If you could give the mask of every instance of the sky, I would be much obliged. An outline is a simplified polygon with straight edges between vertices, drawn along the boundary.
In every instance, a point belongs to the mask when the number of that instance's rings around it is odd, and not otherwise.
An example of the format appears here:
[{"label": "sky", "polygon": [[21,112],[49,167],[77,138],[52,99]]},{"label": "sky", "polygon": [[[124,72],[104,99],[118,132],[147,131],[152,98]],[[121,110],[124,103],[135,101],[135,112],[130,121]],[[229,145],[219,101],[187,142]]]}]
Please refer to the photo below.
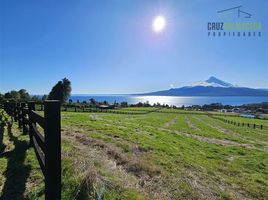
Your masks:
[{"label": "sky", "polygon": [[[0,0],[0,93],[18,89],[24,88],[32,94],[47,94],[56,82],[65,77],[72,81],[72,94],[117,94],[140,93],[185,86],[197,81],[207,80],[211,75],[236,85],[258,88],[268,88],[268,39],[267,35],[268,15],[268,0],[229,0],[225,1],[203,0],[184,1],[178,0],[59,0],[37,1],[33,0]],[[252,14],[250,21],[262,23],[261,37],[208,37],[207,22],[213,22],[226,21],[231,22],[241,20],[233,16],[222,19],[216,11],[242,5],[243,10]],[[152,22],[155,17],[161,15],[166,19],[165,29],[158,34],[152,30]]]}]

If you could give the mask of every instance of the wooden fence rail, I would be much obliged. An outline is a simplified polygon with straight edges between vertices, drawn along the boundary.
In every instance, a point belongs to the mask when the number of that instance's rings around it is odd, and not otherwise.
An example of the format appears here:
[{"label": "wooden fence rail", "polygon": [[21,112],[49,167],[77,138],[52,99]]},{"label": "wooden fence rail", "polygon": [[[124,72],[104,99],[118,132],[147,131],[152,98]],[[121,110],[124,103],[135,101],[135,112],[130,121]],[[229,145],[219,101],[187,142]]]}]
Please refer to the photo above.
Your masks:
[{"label": "wooden fence rail", "polygon": [[[18,122],[18,127],[23,130],[23,134],[29,134],[30,142],[30,146],[34,148],[35,153],[41,169],[45,179],[45,200],[57,200],[61,199],[61,131],[60,102],[55,100],[44,101],[44,117],[38,114],[35,110],[35,102],[21,103],[17,103],[5,102],[3,107],[7,114],[9,114],[15,122]],[[44,134],[40,133],[39,129],[43,130]]]}]

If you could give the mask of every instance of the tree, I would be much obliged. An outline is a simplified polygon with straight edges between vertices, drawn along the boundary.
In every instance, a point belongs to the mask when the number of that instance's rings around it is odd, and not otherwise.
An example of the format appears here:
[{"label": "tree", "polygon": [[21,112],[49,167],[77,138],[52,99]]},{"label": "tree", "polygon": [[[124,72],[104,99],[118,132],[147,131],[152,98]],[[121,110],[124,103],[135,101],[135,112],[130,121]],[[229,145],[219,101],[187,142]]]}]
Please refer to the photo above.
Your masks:
[{"label": "tree", "polygon": [[31,98],[28,92],[25,89],[21,89],[18,91],[13,90],[8,92],[3,95],[2,96],[3,101],[4,99],[6,100],[21,101],[27,101],[31,99]]},{"label": "tree", "polygon": [[54,86],[49,94],[48,99],[51,100],[60,100],[61,104],[62,103],[66,102],[70,95],[71,91],[71,82],[66,78],[65,78],[60,81]]},{"label": "tree", "polygon": [[128,107],[128,103],[126,101],[122,101],[124,102],[121,102],[121,107]]},{"label": "tree", "polygon": [[95,99],[94,98],[90,98],[92,99],[89,99],[90,103],[92,106],[96,106],[97,103]]},{"label": "tree", "polygon": [[20,95],[20,99],[22,100],[26,100],[26,101],[30,99],[30,95],[29,94],[25,89],[22,89],[18,91],[19,95]]},{"label": "tree", "polygon": [[20,99],[20,95],[17,91],[13,90],[12,91],[5,93],[4,97],[7,99],[19,100]]},{"label": "tree", "polygon": [[139,102],[135,105],[138,107],[143,107],[143,103],[141,102]]},{"label": "tree", "polygon": [[149,101],[147,101],[144,103],[144,107],[150,107]]}]

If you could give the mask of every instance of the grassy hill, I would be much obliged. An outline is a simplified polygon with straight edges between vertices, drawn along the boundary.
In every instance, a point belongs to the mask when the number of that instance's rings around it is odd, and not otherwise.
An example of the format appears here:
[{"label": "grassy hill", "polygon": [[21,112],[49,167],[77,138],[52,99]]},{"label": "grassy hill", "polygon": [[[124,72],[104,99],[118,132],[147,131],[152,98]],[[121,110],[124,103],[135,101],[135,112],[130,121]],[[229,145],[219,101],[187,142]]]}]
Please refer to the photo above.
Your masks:
[{"label": "grassy hill", "polygon": [[[175,112],[171,113],[157,111],[144,114],[131,114],[94,113],[62,112],[62,178],[63,182],[62,199],[182,199],[268,199],[268,137],[267,130],[254,129],[245,127],[237,127],[198,113]],[[15,123],[10,130],[6,128],[2,130],[4,134],[1,145],[0,168],[0,195],[13,195],[13,199],[43,199],[44,188],[42,175],[32,149],[27,148],[28,137],[22,134]],[[261,123],[265,125],[266,121],[256,120],[250,123]],[[125,109],[129,112],[138,112],[139,109],[131,109]],[[250,119],[234,118],[240,121],[245,120],[247,124]],[[140,111],[146,111],[145,107]],[[16,184],[19,178],[20,184]]]}]

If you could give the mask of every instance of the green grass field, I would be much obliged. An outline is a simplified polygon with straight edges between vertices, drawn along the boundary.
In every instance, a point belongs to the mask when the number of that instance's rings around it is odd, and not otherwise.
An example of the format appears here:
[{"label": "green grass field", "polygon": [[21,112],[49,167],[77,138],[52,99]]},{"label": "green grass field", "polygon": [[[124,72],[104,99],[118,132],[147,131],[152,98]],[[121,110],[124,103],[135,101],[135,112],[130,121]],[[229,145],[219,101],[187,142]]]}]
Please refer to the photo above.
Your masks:
[{"label": "green grass field", "polygon": [[[193,113],[186,114],[181,112],[167,113],[159,111],[146,114],[131,115],[127,114],[95,113],[62,112],[62,199],[177,199],[268,199],[268,134],[267,130],[254,129],[245,127],[238,127],[207,116]],[[4,136],[1,141],[0,172],[0,187],[1,195],[15,195],[13,199],[17,197],[28,199],[44,199],[44,193],[43,178],[32,148],[28,149],[26,144],[28,137],[22,134],[14,123],[11,130],[3,129]],[[236,121],[248,123],[259,123],[265,125],[268,121],[246,119],[235,117],[229,117]],[[128,108],[128,112],[146,111],[146,108]],[[17,179],[16,174],[22,179],[19,186],[15,187]],[[13,193],[19,188],[19,192]]]}]

